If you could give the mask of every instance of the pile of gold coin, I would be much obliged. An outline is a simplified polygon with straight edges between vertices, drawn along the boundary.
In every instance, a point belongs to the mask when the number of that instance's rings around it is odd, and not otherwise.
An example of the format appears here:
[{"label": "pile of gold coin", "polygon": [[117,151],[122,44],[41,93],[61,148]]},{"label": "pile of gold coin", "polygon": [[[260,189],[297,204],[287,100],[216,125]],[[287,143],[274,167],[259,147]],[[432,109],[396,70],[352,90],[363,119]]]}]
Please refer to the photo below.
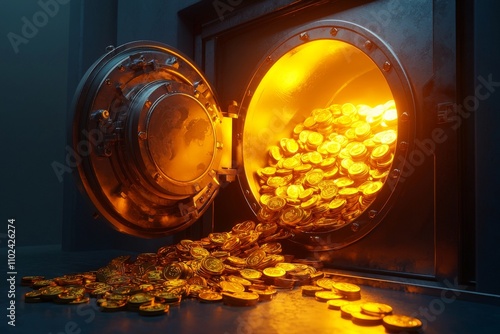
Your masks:
[{"label": "pile of gold coin", "polygon": [[317,301],[326,303],[328,308],[332,310],[339,310],[342,318],[352,321],[353,324],[364,326],[382,325],[390,332],[396,333],[401,332],[409,333],[419,331],[423,325],[421,320],[410,316],[393,314],[393,308],[387,304],[376,302],[361,302],[361,287],[355,284],[346,282],[338,282],[329,277],[322,277],[313,281],[311,285],[303,285],[301,288],[303,297],[314,297]]},{"label": "pile of gold coin", "polygon": [[383,186],[393,161],[397,136],[397,114],[394,101],[390,101],[372,108],[366,105],[335,104],[323,109],[314,109],[302,123],[297,124],[289,138],[282,138],[279,143],[269,148],[268,165],[256,171],[256,176],[259,187],[261,209],[258,216],[264,220],[276,219],[282,226],[299,231],[327,231],[334,230],[355,219],[372,203]]},{"label": "pile of gold coin", "polygon": [[299,285],[308,284],[325,275],[321,270],[321,262],[312,260],[299,260],[291,264],[292,256],[281,255],[282,249],[279,241],[289,237],[290,233],[273,222],[256,222],[249,220],[235,225],[230,232],[214,232],[198,241],[182,240],[178,244],[161,247],[154,253],[141,253],[134,259],[130,256],[122,256],[112,259],[106,266],[90,272],[67,275],[48,279],[42,276],[24,276],[20,284],[32,287],[32,291],[25,293],[25,303],[52,302],[70,304],[89,303],[93,298],[103,312],[130,311],[146,316],[155,316],[168,313],[171,306],[177,305],[187,298],[194,298],[205,303],[221,302],[234,306],[252,306],[259,302],[272,300],[279,289],[291,289]]}]

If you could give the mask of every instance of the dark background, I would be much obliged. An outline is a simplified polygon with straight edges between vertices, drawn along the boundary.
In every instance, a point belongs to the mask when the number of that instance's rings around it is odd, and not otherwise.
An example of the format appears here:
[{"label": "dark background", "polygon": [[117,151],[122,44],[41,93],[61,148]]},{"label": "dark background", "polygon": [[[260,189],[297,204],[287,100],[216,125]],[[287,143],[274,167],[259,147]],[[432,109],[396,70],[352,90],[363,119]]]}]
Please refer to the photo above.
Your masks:
[{"label": "dark background", "polygon": [[[87,68],[102,54],[108,45],[118,45],[138,39],[150,39],[169,44],[192,56],[193,48],[188,29],[177,18],[177,11],[198,1],[190,0],[147,0],[143,1],[121,0],[88,1],[82,0],[0,0],[0,192],[0,247],[6,247],[7,219],[16,218],[16,246],[59,245],[64,243],[65,230],[74,217],[68,217],[63,210],[65,201],[72,201],[76,190],[70,182],[62,182],[53,166],[66,165],[67,138],[71,116],[71,99],[78,83]],[[474,231],[476,237],[475,256],[489,261],[479,261],[476,271],[486,286],[497,286],[500,258],[500,179],[498,170],[500,165],[500,130],[500,87],[494,87],[496,92],[480,103],[477,110],[471,115],[472,132],[463,137],[463,146],[468,148],[469,158],[475,162],[465,176],[474,180],[468,200],[474,204],[463,203],[464,207],[474,207],[469,218],[474,220]],[[473,19],[473,28],[458,33],[468,35],[472,41],[460,56],[467,65],[460,69],[461,80],[468,83],[463,86],[462,98],[471,95],[479,84],[478,76],[491,77],[494,82],[500,82],[500,42],[499,2],[493,0],[475,1],[466,1],[471,11],[467,17]],[[10,39],[12,33],[25,40],[16,51]],[[51,4],[52,13],[44,13],[43,4]],[[27,23],[39,23],[35,30],[27,28]],[[98,221],[89,223],[88,231],[92,231],[92,224],[102,223]]]},{"label": "dark background", "polygon": [[[188,54],[193,51],[191,40],[183,38],[183,28],[177,19],[177,13],[180,9],[196,2],[195,0],[148,0],[144,1],[122,0],[89,1],[77,0],[0,0],[0,110],[2,119],[0,123],[0,216],[4,226],[0,230],[0,246],[5,247],[7,218],[16,218],[16,242],[18,246],[62,244],[64,219],[63,206],[65,198],[64,184],[59,177],[68,178],[63,168],[55,171],[54,166],[66,165],[68,124],[71,120],[70,105],[76,86],[88,67],[104,53],[106,47],[140,39],[156,40],[173,46]],[[13,33],[23,39],[16,52],[8,33]],[[27,19],[37,30],[30,29]],[[39,4],[47,4],[47,11]]]}]

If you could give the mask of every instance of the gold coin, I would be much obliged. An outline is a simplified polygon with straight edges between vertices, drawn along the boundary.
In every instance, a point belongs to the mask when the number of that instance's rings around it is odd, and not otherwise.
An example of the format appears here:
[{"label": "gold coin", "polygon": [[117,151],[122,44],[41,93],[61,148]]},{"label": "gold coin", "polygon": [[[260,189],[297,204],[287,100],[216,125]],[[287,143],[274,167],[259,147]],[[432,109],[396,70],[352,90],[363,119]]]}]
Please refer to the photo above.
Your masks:
[{"label": "gold coin", "polygon": [[297,269],[297,266],[294,264],[292,263],[283,262],[276,264],[276,267],[282,268],[287,272],[293,271]]},{"label": "gold coin", "polygon": [[154,294],[155,299],[157,302],[169,304],[176,304],[180,302],[182,296],[174,292],[162,291]]},{"label": "gold coin", "polygon": [[336,212],[339,211],[341,211],[346,205],[346,200],[341,198],[339,198],[332,200],[329,204],[329,209]]},{"label": "gold coin", "polygon": [[301,123],[300,123],[296,125],[293,130],[293,134],[296,136],[298,136],[304,129],[304,125]]},{"label": "gold coin", "polygon": [[218,244],[223,244],[228,237],[227,234],[223,233],[219,233],[215,232],[216,233],[210,233],[208,236],[209,240],[213,243]]},{"label": "gold coin", "polygon": [[369,197],[373,196],[378,193],[381,189],[383,185],[383,183],[379,181],[374,181],[376,182],[371,182],[370,184],[363,188],[362,192],[364,196]]},{"label": "gold coin", "polygon": [[403,315],[388,315],[383,318],[383,324],[388,330],[393,331],[400,331],[411,330],[415,331],[421,329],[423,324],[421,320],[417,318],[412,317]]},{"label": "gold coin", "polygon": [[311,186],[315,186],[319,184],[323,179],[324,175],[324,173],[322,170],[316,169],[315,170],[308,172],[306,176],[306,182]]},{"label": "gold coin", "polygon": [[351,283],[341,282],[335,282],[332,286],[334,289],[340,292],[348,292],[346,293],[360,292],[360,287],[357,285]]},{"label": "gold coin", "polygon": [[369,175],[369,168],[365,163],[361,162],[355,162],[348,168],[348,172],[349,176],[353,179],[357,179],[361,178],[366,177]]},{"label": "gold coin", "polygon": [[339,154],[342,148],[341,143],[337,141],[328,141],[327,143],[326,141],[325,147],[328,153],[335,157],[336,156]]},{"label": "gold coin", "polygon": [[375,134],[373,138],[374,142],[387,145],[391,145],[394,144],[397,138],[397,134],[396,131],[391,129],[392,130],[388,130],[380,132],[376,134]]},{"label": "gold coin", "polygon": [[229,292],[233,293],[246,291],[245,290],[245,288],[241,283],[237,282],[225,281],[221,281],[219,284],[223,292]]},{"label": "gold coin", "polygon": [[177,263],[172,263],[163,268],[162,274],[165,279],[170,280],[178,279],[181,277],[182,273],[182,267]]},{"label": "gold coin", "polygon": [[300,158],[293,156],[295,157],[290,157],[283,160],[283,168],[294,170],[293,169],[298,166],[302,163],[300,159]]},{"label": "gold coin", "polygon": [[265,257],[266,257],[266,252],[261,249],[257,249],[254,251],[247,257],[246,262],[249,267],[254,267],[260,264]]},{"label": "gold coin", "polygon": [[266,182],[267,185],[273,188],[278,188],[278,187],[283,185],[286,184],[285,180],[283,177],[279,176],[271,176],[273,177],[269,177]]},{"label": "gold coin", "polygon": [[326,290],[332,290],[333,286],[333,285],[335,282],[333,279],[329,278],[321,278],[316,281],[316,283],[317,285],[322,288]]},{"label": "gold coin", "polygon": [[299,142],[303,143],[301,144],[305,144],[307,143],[307,139],[310,132],[311,134],[311,131],[309,130],[304,130],[300,132],[299,137]]},{"label": "gold coin", "polygon": [[344,187],[338,191],[339,196],[346,198],[350,198],[357,195],[359,191],[358,190],[357,188],[351,187]]},{"label": "gold coin", "polygon": [[286,141],[285,148],[286,150],[289,155],[292,155],[298,152],[299,148],[298,142],[293,139],[289,139]]},{"label": "gold coin", "polygon": [[315,206],[319,199],[319,196],[315,195],[314,194],[311,198],[306,201],[302,202],[300,205],[301,208],[305,210],[313,208]]},{"label": "gold coin", "polygon": [[166,314],[169,310],[169,305],[158,303],[153,303],[155,304],[147,305],[141,305],[139,308],[139,314],[143,316],[157,316]]},{"label": "gold coin", "polygon": [[328,169],[332,167],[334,167],[335,163],[336,163],[336,159],[333,157],[329,157],[324,159],[320,162],[319,166],[324,169]]},{"label": "gold coin", "polygon": [[227,277],[227,280],[230,282],[232,282],[240,284],[246,288],[247,287],[251,286],[252,283],[248,280],[242,277],[231,275]]},{"label": "gold coin", "polygon": [[314,192],[314,191],[311,187],[300,192],[298,199],[302,201],[305,201],[309,199],[313,196]]},{"label": "gold coin", "polygon": [[354,129],[356,138],[362,140],[369,136],[371,131],[371,127],[369,123],[367,122],[361,121],[361,123]]},{"label": "gold coin", "polygon": [[353,121],[352,121],[351,117],[350,117],[346,115],[343,115],[335,119],[336,124],[343,127],[347,127],[351,125]]},{"label": "gold coin", "polygon": [[301,288],[302,295],[304,296],[315,297],[315,293],[319,291],[323,291],[323,288],[318,286],[310,285],[303,285]]},{"label": "gold coin", "polygon": [[289,207],[285,209],[284,209],[280,217],[282,222],[288,225],[295,225],[301,221],[304,215],[304,213],[302,209],[295,207]]},{"label": "gold coin", "polygon": [[198,294],[198,299],[203,302],[208,303],[210,303],[222,301],[222,295],[219,293],[212,291],[203,291]]},{"label": "gold coin", "polygon": [[344,135],[334,134],[330,139],[335,142],[338,142],[341,146],[341,148],[344,148],[349,142],[349,140]]},{"label": "gold coin", "polygon": [[303,189],[303,187],[298,185],[291,185],[287,187],[287,193],[288,197],[296,199],[300,196],[299,195]]},{"label": "gold coin", "polygon": [[396,125],[397,123],[398,116],[397,111],[395,108],[388,108],[383,114],[383,120],[386,125],[391,126]]},{"label": "gold coin", "polygon": [[126,301],[124,300],[117,301],[109,300],[104,300],[100,305],[102,311],[105,312],[114,312],[119,311],[125,309],[126,305]]},{"label": "gold coin", "polygon": [[289,175],[293,173],[293,170],[282,168],[280,168],[276,170],[276,174],[277,176],[281,176],[284,177]]},{"label": "gold coin", "polygon": [[327,305],[329,309],[338,310],[344,305],[346,305],[350,303],[351,302],[344,299],[332,299],[327,301]]},{"label": "gold coin", "polygon": [[352,319],[352,313],[361,313],[362,310],[360,305],[358,304],[349,303],[349,304],[342,305],[340,308],[341,312],[341,315],[343,318]]},{"label": "gold coin", "polygon": [[370,315],[380,316],[381,315],[386,315],[391,314],[393,310],[391,306],[386,304],[373,302],[368,302],[361,305],[362,309],[363,312]]},{"label": "gold coin", "polygon": [[321,302],[327,302],[328,300],[339,299],[343,299],[344,297],[343,295],[330,291],[317,291],[315,294],[315,299]]},{"label": "gold coin", "polygon": [[274,222],[269,221],[265,222],[262,222],[258,224],[255,228],[255,231],[261,233],[261,237],[263,237],[268,236],[273,234],[277,231],[278,227],[278,225]]},{"label": "gold coin", "polygon": [[151,295],[146,293],[138,293],[133,295],[126,301],[130,304],[135,304],[135,305],[139,304],[150,303],[154,300],[154,296]]},{"label": "gold coin", "polygon": [[298,166],[293,169],[294,174],[295,173],[299,173],[300,174],[305,173],[311,170],[313,165],[305,163],[303,164]]},{"label": "gold coin", "polygon": [[261,174],[265,177],[270,177],[276,174],[276,168],[274,167],[265,167],[259,170],[260,174]]},{"label": "gold coin", "polygon": [[321,109],[316,113],[315,118],[316,122],[319,123],[323,124],[326,123],[332,119],[332,114],[330,110],[328,109]]},{"label": "gold coin", "polygon": [[63,294],[61,293],[65,292],[65,288],[60,286],[48,286],[40,289],[41,293],[41,297],[42,299],[53,300],[60,294]]},{"label": "gold coin", "polygon": [[[288,188],[288,186],[283,186],[276,188],[276,190],[274,192],[275,195],[279,197],[287,197],[286,192]],[[266,205],[269,201],[269,198],[273,197],[271,195],[266,202]]]},{"label": "gold coin", "polygon": [[384,144],[377,146],[372,150],[370,158],[376,161],[382,160],[388,157],[389,154],[390,156],[390,149],[388,145],[386,144]]},{"label": "gold coin", "polygon": [[265,268],[262,273],[268,277],[276,278],[279,277],[284,277],[286,274],[286,270],[280,267],[268,267],[270,268]]},{"label": "gold coin", "polygon": [[254,280],[259,279],[262,277],[262,273],[257,270],[247,268],[245,269],[240,270],[240,275],[244,278],[250,280]]},{"label": "gold coin", "polygon": [[274,145],[269,148],[269,156],[275,161],[279,161],[283,156],[280,148],[279,147]]},{"label": "gold coin", "polygon": [[379,316],[369,315],[362,312],[352,312],[351,315],[353,323],[358,325],[369,326],[377,325],[382,323],[382,316]]},{"label": "gold coin", "polygon": [[308,135],[307,140],[307,144],[313,147],[317,147],[322,143],[324,139],[323,135],[317,132],[310,132]]},{"label": "gold coin", "polygon": [[221,250],[226,251],[232,251],[238,248],[241,244],[240,239],[236,236],[232,236],[224,242],[225,243],[221,246]]},{"label": "gold coin", "polygon": [[268,209],[272,211],[280,211],[286,204],[286,199],[282,197],[281,197],[276,196],[272,197],[268,200],[267,205]]},{"label": "gold coin", "polygon": [[358,142],[354,142],[350,147],[348,152],[352,159],[358,161],[365,158],[368,152],[367,147],[363,144]]},{"label": "gold coin", "polygon": [[224,304],[234,306],[253,306],[257,304],[259,300],[259,296],[257,293],[251,292],[239,292],[231,294],[227,293],[222,293],[223,300]]},{"label": "gold coin", "polygon": [[314,117],[310,116],[312,117],[307,117],[304,121],[303,123],[306,128],[312,128],[315,124],[316,126],[316,121]]},{"label": "gold coin", "polygon": [[202,260],[201,265],[201,266],[211,274],[220,274],[222,273],[224,269],[224,265],[221,260],[212,256],[207,256]]},{"label": "gold coin", "polygon": [[356,114],[357,114],[357,110],[353,103],[345,103],[341,106],[341,110],[343,115],[352,116]]},{"label": "gold coin", "polygon": [[210,252],[204,248],[202,247],[192,247],[190,250],[190,254],[194,257],[192,258],[201,259],[210,255]]}]

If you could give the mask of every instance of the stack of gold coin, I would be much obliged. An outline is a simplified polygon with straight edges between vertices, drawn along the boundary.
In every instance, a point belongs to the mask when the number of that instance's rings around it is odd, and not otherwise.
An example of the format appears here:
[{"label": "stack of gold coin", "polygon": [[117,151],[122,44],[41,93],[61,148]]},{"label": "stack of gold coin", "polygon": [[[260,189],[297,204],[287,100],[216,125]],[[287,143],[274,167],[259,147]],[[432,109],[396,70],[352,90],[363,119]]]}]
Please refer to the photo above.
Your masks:
[{"label": "stack of gold coin", "polygon": [[332,299],[327,301],[327,306],[329,309],[336,310],[340,310],[342,306],[349,304],[351,302],[344,299]]},{"label": "stack of gold coin", "polygon": [[341,282],[335,282],[332,286],[333,290],[342,295],[348,300],[356,300],[361,298],[361,290],[359,286],[351,283]]},{"label": "stack of gold coin", "polygon": [[302,296],[315,297],[316,292],[323,291],[325,291],[322,287],[314,285],[303,285],[301,288]]},{"label": "stack of gold coin", "polygon": [[42,292],[40,289],[38,290],[33,290],[26,293],[25,292],[24,299],[27,304],[28,303],[38,303],[43,301],[41,296]]},{"label": "stack of gold coin", "polygon": [[350,304],[345,304],[340,307],[341,315],[342,318],[348,319],[352,319],[352,314],[355,313],[361,313],[362,309],[361,310],[361,305],[356,303],[348,303]]},{"label": "stack of gold coin", "polygon": [[[310,231],[324,231],[329,228],[334,229],[355,219],[373,202],[373,198],[363,198],[361,188],[356,193],[350,192],[349,202],[354,204],[339,208],[337,198],[345,199],[346,194],[340,190],[347,187],[358,188],[367,181],[379,181],[383,185],[393,160],[397,135],[397,111],[393,100],[372,108],[366,105],[355,106],[351,102],[340,105],[334,104],[327,108],[315,108],[304,121],[295,126],[290,138],[282,138],[277,145],[269,147],[269,165],[261,167],[257,172],[261,193],[259,217],[272,218],[277,212],[280,217],[279,223],[283,226],[305,232]],[[325,225],[319,226],[314,222],[320,218],[334,215],[338,219],[338,223],[331,226]],[[318,191],[318,185],[324,180],[332,180],[339,190],[329,188]],[[300,208],[304,211],[297,220],[288,218],[290,207]],[[335,201],[331,209],[323,210],[331,201]]]},{"label": "stack of gold coin", "polygon": [[234,306],[254,306],[258,303],[259,299],[259,295],[257,293],[253,292],[247,292],[225,293],[223,291],[222,295],[223,301],[224,304]]},{"label": "stack of gold coin", "polygon": [[76,286],[72,287],[67,287],[64,291],[57,295],[55,302],[59,303],[63,303],[65,304],[78,301],[83,299],[86,297],[85,294],[85,288],[82,286]]},{"label": "stack of gold coin", "polygon": [[35,281],[40,281],[45,279],[45,277],[43,276],[37,275],[35,276],[26,276],[22,277],[21,282],[21,286],[32,286]]},{"label": "stack of gold coin", "polygon": [[344,299],[344,296],[335,292],[331,291],[317,291],[315,294],[315,299],[321,302],[326,302],[330,300],[339,299]]},{"label": "stack of gold coin", "polygon": [[47,286],[40,289],[41,293],[40,297],[41,295],[42,300],[50,301],[54,301],[57,299],[58,295],[64,293],[66,289],[64,287],[58,286]]},{"label": "stack of gold coin", "polygon": [[412,317],[403,315],[386,315],[382,320],[382,322],[387,331],[392,333],[397,332],[408,333],[412,332],[417,332],[421,330],[423,325],[421,320],[417,318]]},{"label": "stack of gold coin", "polygon": [[155,297],[149,294],[145,293],[138,293],[131,296],[130,297],[127,301],[127,308],[132,311],[138,311],[140,306],[143,305],[149,305],[153,303],[155,299]]},{"label": "stack of gold coin", "polygon": [[224,267],[222,261],[217,258],[210,256],[208,256],[201,261],[201,265],[199,270],[198,271],[199,274],[204,277],[210,277],[216,275],[220,275],[223,273]]},{"label": "stack of gold coin", "polygon": [[156,316],[163,315],[169,312],[169,305],[167,305],[159,303],[155,303],[153,304],[149,304],[141,305],[139,308],[139,314],[143,316]]},{"label": "stack of gold coin", "polygon": [[240,282],[230,281],[221,281],[220,283],[221,291],[224,292],[230,293],[243,292],[245,291],[245,287]]},{"label": "stack of gold coin", "polygon": [[212,303],[222,301],[222,296],[220,293],[212,291],[202,291],[198,296],[198,298],[201,302],[206,303]]},{"label": "stack of gold coin", "polygon": [[386,304],[374,302],[367,302],[362,305],[362,312],[369,315],[380,316],[385,316],[391,314],[393,310],[391,306]]},{"label": "stack of gold coin", "polygon": [[382,323],[382,316],[371,315],[361,312],[351,312],[352,322],[355,324],[366,326],[372,326],[377,325]]}]

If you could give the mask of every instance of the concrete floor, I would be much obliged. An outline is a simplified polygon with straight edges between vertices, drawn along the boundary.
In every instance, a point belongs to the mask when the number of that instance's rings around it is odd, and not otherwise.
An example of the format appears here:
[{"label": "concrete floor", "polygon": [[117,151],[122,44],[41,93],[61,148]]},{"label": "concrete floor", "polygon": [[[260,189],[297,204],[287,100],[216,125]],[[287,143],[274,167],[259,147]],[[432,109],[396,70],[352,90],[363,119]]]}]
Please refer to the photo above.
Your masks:
[{"label": "concrete floor", "polygon": [[[353,324],[350,320],[342,319],[339,311],[329,310],[326,304],[309,297],[302,297],[300,287],[293,290],[280,290],[273,301],[259,303],[253,307],[234,307],[221,304],[204,304],[192,299],[183,300],[180,306],[172,307],[167,315],[156,317],[144,317],[132,312],[102,313],[97,307],[93,298],[89,304],[67,306],[50,303],[29,304],[23,301],[24,293],[32,289],[18,285],[21,277],[29,275],[43,275],[47,277],[55,277],[74,272],[79,272],[96,269],[107,264],[109,260],[126,252],[116,250],[83,252],[63,252],[56,246],[45,247],[24,247],[16,249],[16,257],[17,281],[15,295],[15,327],[7,325],[8,287],[2,279],[2,313],[0,328],[0,333],[33,333],[70,334],[101,333],[159,333],[254,334],[281,333],[387,333],[382,325],[365,327]],[[396,313],[417,316],[425,323],[423,333],[431,334],[464,333],[500,333],[500,305],[496,303],[479,303],[455,299],[451,291],[438,297],[428,295],[381,289],[362,285],[362,301],[374,301],[390,304]]]}]

